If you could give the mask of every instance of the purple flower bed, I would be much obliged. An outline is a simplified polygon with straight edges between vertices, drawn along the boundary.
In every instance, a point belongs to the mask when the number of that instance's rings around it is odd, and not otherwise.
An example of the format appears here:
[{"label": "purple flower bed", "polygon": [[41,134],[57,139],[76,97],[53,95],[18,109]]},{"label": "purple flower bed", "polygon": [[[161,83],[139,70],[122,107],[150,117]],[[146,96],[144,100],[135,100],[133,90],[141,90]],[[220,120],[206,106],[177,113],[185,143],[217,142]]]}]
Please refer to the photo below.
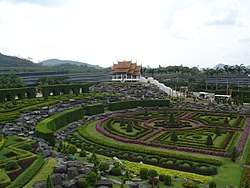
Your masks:
[{"label": "purple flower bed", "polygon": [[243,127],[243,132],[242,132],[240,137],[236,146],[237,151],[241,154],[243,153],[244,149],[248,139],[250,127],[250,117],[249,119],[248,117],[247,122],[244,128]]}]

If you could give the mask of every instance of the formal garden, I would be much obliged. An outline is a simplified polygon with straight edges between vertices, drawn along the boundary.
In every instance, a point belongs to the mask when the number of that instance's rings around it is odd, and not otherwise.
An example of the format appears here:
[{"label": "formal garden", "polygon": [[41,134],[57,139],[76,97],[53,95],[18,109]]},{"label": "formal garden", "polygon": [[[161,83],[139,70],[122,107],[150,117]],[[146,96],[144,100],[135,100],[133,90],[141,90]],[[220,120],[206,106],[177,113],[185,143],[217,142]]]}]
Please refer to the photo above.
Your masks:
[{"label": "formal garden", "polygon": [[250,172],[248,167],[250,159],[250,144],[249,139],[250,119],[248,114],[232,111],[223,111],[180,108],[175,108],[169,98],[153,99],[122,100],[125,98],[120,94],[112,94],[104,93],[72,92],[68,92],[50,96],[51,90],[43,98],[21,98],[17,100],[7,101],[0,103],[0,125],[2,126],[0,140],[0,187],[51,187],[55,186],[64,187],[91,187],[103,185],[117,187],[171,187],[175,188],[182,187],[224,187],[228,186],[241,187],[248,187]]}]

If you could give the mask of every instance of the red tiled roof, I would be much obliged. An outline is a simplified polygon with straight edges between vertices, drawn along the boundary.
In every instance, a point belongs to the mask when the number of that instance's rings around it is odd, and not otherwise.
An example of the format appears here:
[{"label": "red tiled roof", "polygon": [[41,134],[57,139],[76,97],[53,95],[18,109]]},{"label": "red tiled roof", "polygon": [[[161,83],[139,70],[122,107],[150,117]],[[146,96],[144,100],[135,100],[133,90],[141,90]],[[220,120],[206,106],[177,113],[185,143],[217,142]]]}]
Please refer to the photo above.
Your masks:
[{"label": "red tiled roof", "polygon": [[121,73],[125,73],[135,75],[139,75],[141,70],[141,66],[137,66],[137,63],[132,63],[132,61],[125,61],[119,62],[119,60],[117,64],[113,64],[112,70],[111,74]]}]

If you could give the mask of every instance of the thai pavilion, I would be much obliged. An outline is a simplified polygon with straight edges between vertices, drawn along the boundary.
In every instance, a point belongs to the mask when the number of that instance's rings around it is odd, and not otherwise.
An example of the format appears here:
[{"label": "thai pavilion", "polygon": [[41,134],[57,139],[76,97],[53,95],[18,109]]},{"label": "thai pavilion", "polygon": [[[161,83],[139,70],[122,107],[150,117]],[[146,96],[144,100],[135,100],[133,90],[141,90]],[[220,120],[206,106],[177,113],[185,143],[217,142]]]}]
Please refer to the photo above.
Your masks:
[{"label": "thai pavilion", "polygon": [[111,75],[112,73],[112,81],[127,82],[137,82],[140,80],[141,76],[141,67],[143,66],[138,66],[137,63],[138,62],[132,63],[132,59],[131,61],[120,61],[122,62],[116,61],[118,62],[117,64],[113,64],[112,70]]}]

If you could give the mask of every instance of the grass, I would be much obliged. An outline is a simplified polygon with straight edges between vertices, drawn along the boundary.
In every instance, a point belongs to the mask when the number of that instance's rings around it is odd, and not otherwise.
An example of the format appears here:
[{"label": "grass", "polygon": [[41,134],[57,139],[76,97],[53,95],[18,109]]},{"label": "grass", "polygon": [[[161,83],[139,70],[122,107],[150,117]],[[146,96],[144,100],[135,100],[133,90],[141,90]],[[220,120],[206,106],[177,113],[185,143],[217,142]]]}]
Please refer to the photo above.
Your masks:
[{"label": "grass", "polygon": [[[222,160],[222,166],[218,167],[218,174],[214,176],[213,177],[214,181],[220,186],[225,186],[229,185],[234,186],[239,186],[240,182],[240,178],[242,173],[243,168],[242,167],[243,162],[245,160],[246,156],[245,152],[243,156],[243,161],[237,161],[236,163],[233,163],[230,159],[211,156],[200,154],[195,154],[184,152],[175,151],[165,150],[161,148],[157,148],[139,145],[133,144],[123,143],[104,136],[98,133],[95,128],[95,123],[96,125],[97,121],[93,122],[91,122],[86,128],[85,126],[85,131],[86,131],[94,137],[98,138],[100,142],[104,143],[107,142],[123,146],[127,148],[136,147],[147,150],[155,151],[156,153],[159,151],[163,152],[172,153],[183,155],[194,155],[203,158],[210,158]],[[250,143],[248,142],[247,148],[249,148],[250,150]]]},{"label": "grass", "polygon": [[45,181],[46,181],[48,175],[50,175],[53,171],[55,164],[56,166],[57,160],[54,158],[52,158],[48,160],[47,159],[45,163],[38,173],[23,187],[26,188],[32,188],[32,187],[36,182]]}]

